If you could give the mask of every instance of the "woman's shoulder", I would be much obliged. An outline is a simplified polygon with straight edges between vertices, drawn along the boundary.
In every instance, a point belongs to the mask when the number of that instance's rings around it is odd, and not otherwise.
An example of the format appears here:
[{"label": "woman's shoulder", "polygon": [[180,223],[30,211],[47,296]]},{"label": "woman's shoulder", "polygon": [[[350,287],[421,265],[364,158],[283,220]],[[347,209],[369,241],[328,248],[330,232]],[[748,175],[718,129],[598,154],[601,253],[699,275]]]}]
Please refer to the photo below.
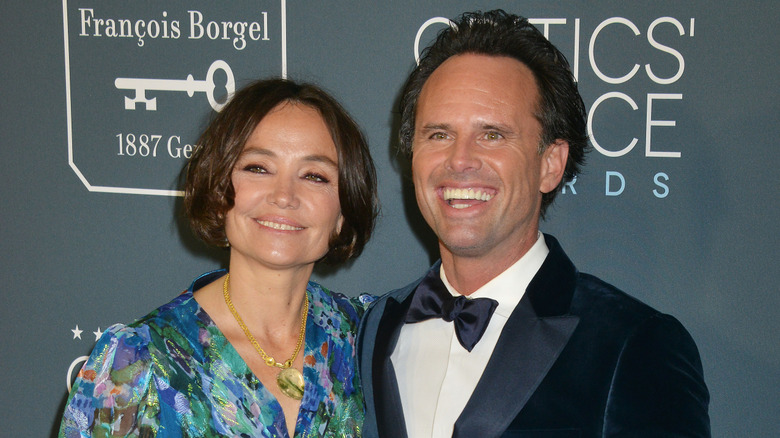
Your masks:
[{"label": "woman's shoulder", "polygon": [[[128,325],[122,324],[115,324],[107,328],[101,335],[79,374],[77,382],[82,388],[87,385],[89,391],[97,394],[104,390],[114,394],[118,394],[130,391],[137,391],[138,387],[148,383],[148,375],[153,364],[152,352],[156,337],[155,333],[157,326],[154,322],[160,319],[150,316],[159,313],[158,309],[148,315]],[[89,386],[99,383],[104,383],[111,381],[113,388],[102,386],[93,388]],[[126,385],[132,385],[126,391],[118,389]]]},{"label": "woman's shoulder", "polygon": [[153,341],[148,325],[134,323],[134,325],[115,324],[107,328],[99,338],[89,358],[83,367],[79,377],[91,378],[98,374],[106,374],[103,378],[114,378],[114,371],[121,370],[129,367],[133,368],[136,374],[144,372],[148,366],[139,366],[139,363],[147,362],[151,359],[149,355],[149,344]]},{"label": "woman's shoulder", "polygon": [[129,328],[141,328],[146,327],[146,329],[157,330],[167,327],[181,328],[180,325],[192,323],[191,318],[198,313],[199,307],[197,302],[194,298],[191,290],[186,290],[167,303],[160,306],[146,315],[136,320],[127,326]]},{"label": "woman's shoulder", "polygon": [[[99,397],[101,393],[107,391],[115,395],[137,393],[140,387],[148,385],[150,376],[156,367],[162,366],[168,355],[166,351],[175,345],[179,351],[183,346],[189,347],[192,343],[192,331],[197,332],[193,319],[197,317],[197,304],[189,291],[185,291],[171,301],[129,324],[115,324],[107,328],[100,337],[78,376],[77,384],[88,388],[83,388]],[[111,382],[111,387],[93,385]]]},{"label": "woman's shoulder", "polygon": [[188,370],[194,362],[203,362],[203,352],[199,342],[200,328],[209,321],[194,298],[192,292],[210,273],[196,279],[192,286],[168,302],[130,324],[114,324],[104,331],[78,375],[72,390],[65,412],[60,433],[66,436],[88,430],[111,430],[118,416],[135,417],[134,421],[121,422],[123,427],[154,429],[160,420],[156,418],[162,402],[171,394],[167,389],[174,384],[185,384],[178,380],[190,378],[188,373],[179,373],[178,370]]},{"label": "woman's shoulder", "polygon": [[225,274],[226,270],[217,270],[208,272],[199,276],[191,283],[190,287],[180,293],[168,302],[160,306],[144,316],[131,323],[126,327],[143,329],[155,334],[152,338],[152,342],[169,342],[183,335],[187,342],[191,342],[193,335],[196,339],[198,330],[202,325],[209,325],[211,320],[194,297],[194,292]]}]

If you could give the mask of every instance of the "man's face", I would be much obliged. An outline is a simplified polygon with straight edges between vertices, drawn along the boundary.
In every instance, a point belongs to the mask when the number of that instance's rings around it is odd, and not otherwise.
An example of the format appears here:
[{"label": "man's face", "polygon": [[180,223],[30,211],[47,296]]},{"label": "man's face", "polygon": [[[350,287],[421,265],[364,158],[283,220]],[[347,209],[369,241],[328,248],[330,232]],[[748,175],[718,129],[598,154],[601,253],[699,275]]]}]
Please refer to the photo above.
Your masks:
[{"label": "man's face", "polygon": [[412,169],[417,201],[422,214],[439,238],[442,256],[485,258],[489,260],[512,262],[524,254],[536,240],[542,192],[552,191],[560,181],[569,145],[561,141],[554,143],[539,155],[541,125],[534,115],[539,97],[533,74],[524,64],[512,58],[470,54],[451,57],[435,70],[424,85],[418,100],[413,145]]}]

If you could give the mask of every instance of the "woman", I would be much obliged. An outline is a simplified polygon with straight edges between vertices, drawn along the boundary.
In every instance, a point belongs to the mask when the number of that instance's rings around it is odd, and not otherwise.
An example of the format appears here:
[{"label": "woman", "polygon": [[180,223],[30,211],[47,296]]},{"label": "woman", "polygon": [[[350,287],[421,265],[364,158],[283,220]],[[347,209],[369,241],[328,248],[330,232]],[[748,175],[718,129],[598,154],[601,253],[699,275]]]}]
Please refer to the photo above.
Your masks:
[{"label": "woman", "polygon": [[259,437],[359,436],[364,412],[355,363],[355,333],[363,305],[308,281],[316,261],[342,262],[359,254],[371,234],[377,210],[375,169],[362,133],[340,105],[318,87],[284,80],[263,80],[240,90],[206,129],[187,168],[184,206],[194,232],[208,244],[230,247],[229,272],[217,271],[202,275],[180,296],[129,326],[115,325],[106,331],[80,373],[69,399],[59,436],[69,437],[94,436],[244,436]]}]

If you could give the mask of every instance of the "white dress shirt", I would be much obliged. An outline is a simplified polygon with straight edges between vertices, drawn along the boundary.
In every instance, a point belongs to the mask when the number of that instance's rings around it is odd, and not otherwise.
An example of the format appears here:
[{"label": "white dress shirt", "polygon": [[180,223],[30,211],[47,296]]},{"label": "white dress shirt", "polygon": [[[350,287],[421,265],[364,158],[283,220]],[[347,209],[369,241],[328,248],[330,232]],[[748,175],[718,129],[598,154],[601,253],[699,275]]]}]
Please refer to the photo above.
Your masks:
[{"label": "white dress shirt", "polygon": [[[453,323],[436,318],[416,323],[405,324],[401,329],[399,340],[391,357],[397,380],[408,434],[409,438],[426,437],[451,437],[454,425],[470,398],[491,356],[506,322],[523,295],[528,285],[543,263],[549,251],[540,232],[537,241],[527,253],[506,270],[474,292],[468,298],[488,297],[497,301],[498,305],[483,336],[470,353],[462,347],[456,336]],[[449,284],[442,266],[440,273],[442,281],[453,296],[461,295]]]}]

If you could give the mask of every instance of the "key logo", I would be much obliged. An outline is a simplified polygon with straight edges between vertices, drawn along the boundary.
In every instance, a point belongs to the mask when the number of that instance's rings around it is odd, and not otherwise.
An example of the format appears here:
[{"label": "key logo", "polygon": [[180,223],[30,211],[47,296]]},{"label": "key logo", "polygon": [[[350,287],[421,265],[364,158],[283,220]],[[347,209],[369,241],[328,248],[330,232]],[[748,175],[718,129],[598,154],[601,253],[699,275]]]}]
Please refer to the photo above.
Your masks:
[{"label": "key logo", "polygon": [[217,70],[222,70],[227,76],[227,82],[225,86],[228,97],[235,92],[235,81],[229,65],[224,60],[218,60],[212,63],[208,71],[206,80],[196,81],[190,73],[185,80],[128,78],[117,78],[114,83],[117,89],[134,90],[136,95],[132,98],[125,96],[125,110],[135,110],[137,103],[144,104],[146,110],[157,111],[156,97],[150,99],[146,97],[146,91],[175,91],[186,92],[189,97],[193,96],[195,92],[205,93],[212,108],[216,111],[220,111],[226,102],[218,102],[214,94],[216,87],[214,75]]}]

